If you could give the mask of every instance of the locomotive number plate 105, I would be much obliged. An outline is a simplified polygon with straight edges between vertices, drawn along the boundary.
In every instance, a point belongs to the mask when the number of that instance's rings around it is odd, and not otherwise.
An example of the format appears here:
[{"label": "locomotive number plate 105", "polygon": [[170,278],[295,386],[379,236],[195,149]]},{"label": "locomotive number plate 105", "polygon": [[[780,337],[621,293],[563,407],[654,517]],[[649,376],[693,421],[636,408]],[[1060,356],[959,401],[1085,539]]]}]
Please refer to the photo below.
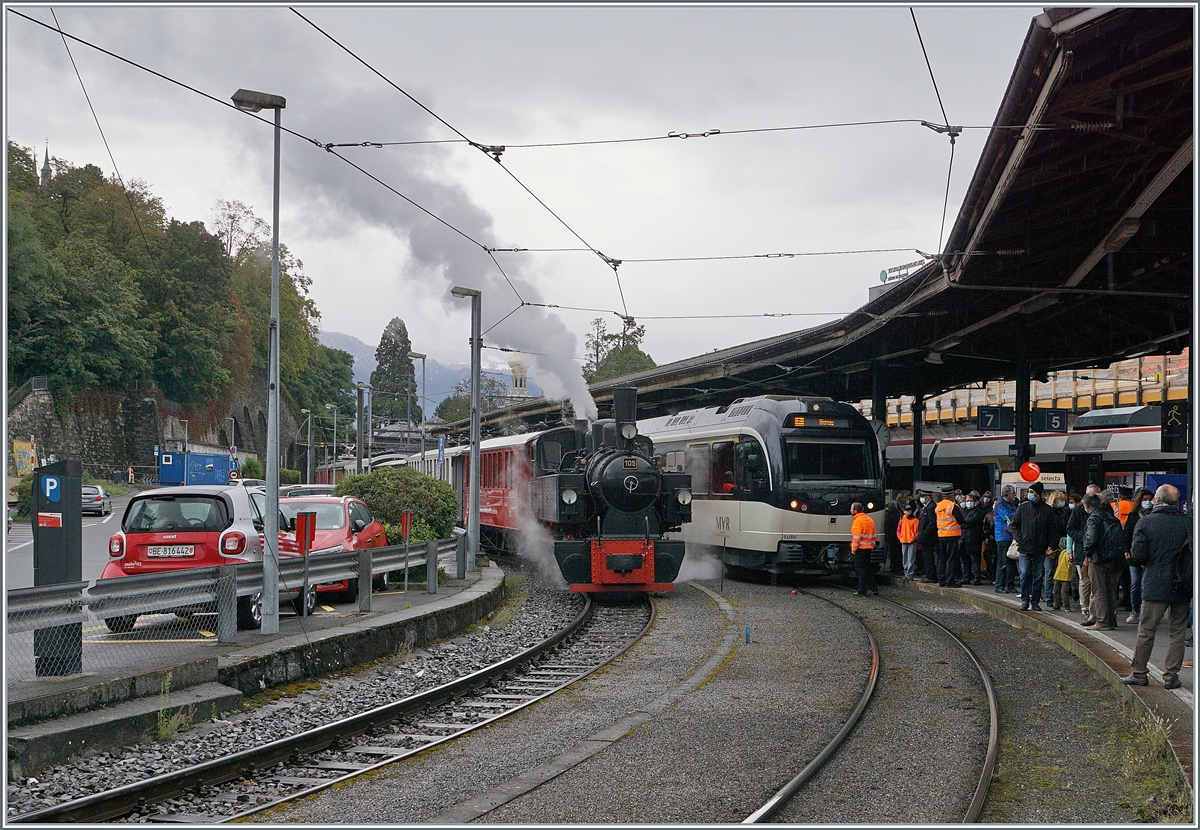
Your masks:
[{"label": "locomotive number plate 105", "polygon": [[637,458],[623,458],[623,469],[637,469]]}]

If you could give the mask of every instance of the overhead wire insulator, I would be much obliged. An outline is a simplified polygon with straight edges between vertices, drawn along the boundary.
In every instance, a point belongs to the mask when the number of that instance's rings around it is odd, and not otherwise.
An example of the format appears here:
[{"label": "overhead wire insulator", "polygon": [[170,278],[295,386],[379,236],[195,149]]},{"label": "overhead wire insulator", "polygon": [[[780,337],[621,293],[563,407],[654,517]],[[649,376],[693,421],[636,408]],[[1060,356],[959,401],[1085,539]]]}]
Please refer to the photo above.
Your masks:
[{"label": "overhead wire insulator", "polygon": [[500,145],[485,145],[475,142],[470,142],[471,145],[491,156],[496,162],[500,162],[500,157],[504,152],[507,147]]}]

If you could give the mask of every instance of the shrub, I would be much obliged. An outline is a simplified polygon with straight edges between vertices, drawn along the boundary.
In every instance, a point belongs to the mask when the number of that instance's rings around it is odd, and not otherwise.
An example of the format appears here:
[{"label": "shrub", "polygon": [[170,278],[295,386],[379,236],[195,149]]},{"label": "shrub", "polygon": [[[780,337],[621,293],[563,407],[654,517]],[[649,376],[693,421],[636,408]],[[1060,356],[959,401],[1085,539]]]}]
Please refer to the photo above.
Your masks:
[{"label": "shrub", "polygon": [[300,471],[286,468],[281,468],[279,472],[280,482],[281,485],[300,484]]},{"label": "shrub", "polygon": [[262,465],[256,458],[248,458],[240,462],[240,475],[242,478],[261,479],[265,476]]},{"label": "shrub", "polygon": [[14,511],[14,516],[23,517],[30,517],[32,508],[32,497],[33,473],[26,473],[12,489],[17,501],[16,507]]},{"label": "shrub", "polygon": [[349,476],[337,485],[335,494],[348,495],[363,499],[387,530],[389,542],[395,545],[400,539],[401,514],[405,510],[413,510],[413,525],[410,542],[418,542],[449,537],[454,526],[457,508],[456,494],[448,483],[427,476],[410,467],[386,467],[369,473]]}]

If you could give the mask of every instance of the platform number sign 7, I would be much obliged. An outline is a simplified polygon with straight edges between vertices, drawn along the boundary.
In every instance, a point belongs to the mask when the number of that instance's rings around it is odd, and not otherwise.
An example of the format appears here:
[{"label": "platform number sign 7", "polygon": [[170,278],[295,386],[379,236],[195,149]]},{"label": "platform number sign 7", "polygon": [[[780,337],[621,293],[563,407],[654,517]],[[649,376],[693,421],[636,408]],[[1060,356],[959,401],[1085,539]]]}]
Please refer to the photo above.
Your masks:
[{"label": "platform number sign 7", "polygon": [[977,428],[981,431],[1005,431],[1012,430],[1014,425],[1014,411],[1011,407],[993,406],[982,406],[978,408]]}]

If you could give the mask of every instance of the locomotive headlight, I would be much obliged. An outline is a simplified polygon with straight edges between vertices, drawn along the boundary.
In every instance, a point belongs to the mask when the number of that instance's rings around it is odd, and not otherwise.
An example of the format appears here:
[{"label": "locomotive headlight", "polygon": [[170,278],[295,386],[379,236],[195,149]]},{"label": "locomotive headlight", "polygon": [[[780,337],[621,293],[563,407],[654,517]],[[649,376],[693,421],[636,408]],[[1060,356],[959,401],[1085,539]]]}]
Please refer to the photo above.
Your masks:
[{"label": "locomotive headlight", "polygon": [[577,500],[578,496],[574,490],[570,489],[566,489],[562,491],[561,496],[563,503],[570,505],[574,504]]},{"label": "locomotive headlight", "polygon": [[692,494],[690,490],[685,488],[682,488],[677,491],[676,497],[679,504],[686,506],[692,502]]},{"label": "locomotive headlight", "polygon": [[624,439],[631,440],[637,436],[637,427],[635,423],[625,423],[621,428],[621,434]]},{"label": "locomotive headlight", "polygon": [[874,503],[869,501],[866,506],[867,510],[874,510]]}]

